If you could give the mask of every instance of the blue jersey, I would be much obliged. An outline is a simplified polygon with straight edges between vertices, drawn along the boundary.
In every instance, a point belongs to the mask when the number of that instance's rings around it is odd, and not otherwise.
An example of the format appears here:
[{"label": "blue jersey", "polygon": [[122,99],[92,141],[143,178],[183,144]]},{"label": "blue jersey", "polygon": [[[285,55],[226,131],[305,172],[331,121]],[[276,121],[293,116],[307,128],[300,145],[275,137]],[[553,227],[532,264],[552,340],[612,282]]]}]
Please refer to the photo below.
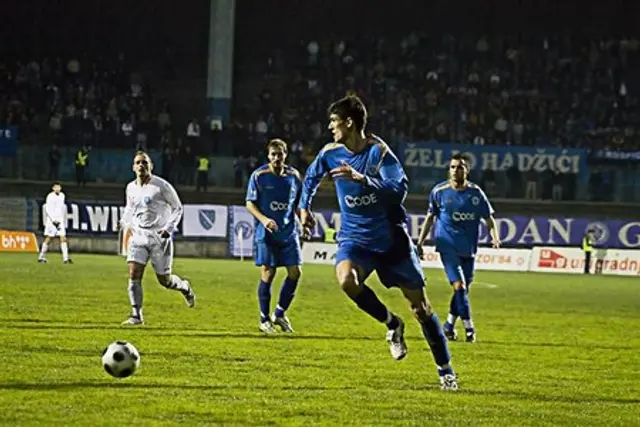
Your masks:
[{"label": "blue jersey", "polygon": [[255,242],[269,241],[286,242],[299,237],[299,229],[296,219],[296,211],[301,189],[301,182],[300,175],[295,168],[288,166],[284,167],[282,175],[277,175],[265,164],[254,171],[249,180],[246,197],[246,201],[250,201],[256,204],[261,213],[275,221],[278,227],[278,231],[270,232],[256,219],[255,226]]},{"label": "blue jersey", "polygon": [[346,241],[374,252],[386,252],[391,246],[393,239],[393,226],[406,222],[406,213],[402,205],[407,193],[408,181],[400,162],[384,141],[375,136],[370,136],[364,149],[356,154],[340,143],[328,143],[319,153],[307,170],[299,206],[302,209],[309,209],[313,198],[322,179],[329,171],[346,163],[366,177],[366,183],[359,183],[342,177],[335,180],[336,191],[341,214],[341,225],[337,238],[338,242]]},{"label": "blue jersey", "polygon": [[470,183],[463,189],[457,190],[448,182],[442,182],[434,187],[430,193],[428,212],[435,216],[436,220],[434,234],[437,252],[443,253],[456,254],[460,256],[471,257],[475,255],[477,250],[480,220],[494,214],[493,209],[484,192],[476,184]]}]

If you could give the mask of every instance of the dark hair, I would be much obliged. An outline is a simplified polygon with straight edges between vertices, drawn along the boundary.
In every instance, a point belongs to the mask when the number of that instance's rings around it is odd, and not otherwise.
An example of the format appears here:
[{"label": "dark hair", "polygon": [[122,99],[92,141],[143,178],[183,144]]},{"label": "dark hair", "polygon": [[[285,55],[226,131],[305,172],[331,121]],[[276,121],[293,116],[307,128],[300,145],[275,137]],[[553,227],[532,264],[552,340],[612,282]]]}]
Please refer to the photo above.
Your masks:
[{"label": "dark hair", "polygon": [[59,181],[54,181],[52,185],[52,187],[58,185],[58,186],[62,186],[61,182]]},{"label": "dark hair", "polygon": [[470,166],[470,161],[469,157],[462,153],[457,153],[453,155],[452,155],[450,159],[450,161],[455,160],[457,160],[463,163],[468,167]]},{"label": "dark hair", "polygon": [[366,125],[367,119],[367,111],[365,105],[359,97],[355,95],[349,95],[331,104],[328,109],[328,115],[335,114],[343,120],[350,118],[354,123],[357,131],[363,130]]},{"label": "dark hair", "polygon": [[287,146],[286,142],[281,139],[277,138],[270,140],[268,144],[267,145],[267,154],[271,148],[279,148],[283,150],[285,154],[288,152]]}]

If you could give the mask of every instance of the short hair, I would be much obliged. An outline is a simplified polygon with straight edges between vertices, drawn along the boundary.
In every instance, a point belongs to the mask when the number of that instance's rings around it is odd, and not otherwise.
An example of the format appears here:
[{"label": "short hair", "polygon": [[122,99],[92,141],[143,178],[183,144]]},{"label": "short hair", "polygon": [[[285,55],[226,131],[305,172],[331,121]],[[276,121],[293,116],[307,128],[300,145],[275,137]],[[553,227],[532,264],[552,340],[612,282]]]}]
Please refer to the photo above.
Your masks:
[{"label": "short hair", "polygon": [[457,153],[453,155],[452,155],[450,159],[450,161],[455,160],[457,160],[465,164],[465,166],[469,167],[470,165],[470,160],[468,156],[462,153]]},{"label": "short hair", "polygon": [[277,138],[270,140],[268,144],[267,145],[267,154],[271,148],[279,148],[286,154],[288,151],[286,142],[284,140]]},{"label": "short hair", "polygon": [[59,181],[55,181],[52,183],[52,187],[58,185],[58,186],[62,186],[62,183]]},{"label": "short hair", "polygon": [[351,118],[355,125],[358,132],[365,128],[367,121],[367,110],[362,100],[356,95],[348,95],[331,104],[328,109],[328,115],[335,114],[343,120]]},{"label": "short hair", "polygon": [[135,157],[143,155],[148,157],[150,158],[149,154],[145,151],[140,149],[135,152],[134,157],[135,159]]}]

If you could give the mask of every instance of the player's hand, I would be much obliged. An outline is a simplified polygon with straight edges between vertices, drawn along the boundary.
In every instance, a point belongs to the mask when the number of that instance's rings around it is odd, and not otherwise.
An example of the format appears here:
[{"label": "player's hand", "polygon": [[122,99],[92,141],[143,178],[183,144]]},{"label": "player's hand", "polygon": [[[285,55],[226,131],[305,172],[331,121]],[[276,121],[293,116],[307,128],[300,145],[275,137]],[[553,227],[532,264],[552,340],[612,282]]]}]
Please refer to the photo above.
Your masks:
[{"label": "player's hand", "polygon": [[307,227],[310,229],[315,228],[316,224],[316,220],[314,216],[310,210],[305,209],[301,209],[300,212],[300,219],[303,227]]},{"label": "player's hand", "polygon": [[302,232],[301,237],[306,240],[310,240],[312,236],[312,233],[310,228],[306,226],[303,226],[302,228]]},{"label": "player's hand", "polygon": [[170,237],[171,235],[171,233],[166,230],[161,230],[157,233],[159,234],[161,238],[166,239]]},{"label": "player's hand", "polygon": [[278,231],[278,227],[276,222],[273,219],[269,218],[265,218],[264,222],[263,220],[263,225],[267,231],[271,232]]},{"label": "player's hand", "polygon": [[365,181],[365,175],[360,173],[352,167],[347,163],[343,161],[342,165],[333,169],[329,172],[330,176],[334,179],[339,178],[343,178],[362,183]]},{"label": "player's hand", "polygon": [[492,245],[493,248],[498,249],[500,248],[501,244],[500,240],[496,239],[497,240],[493,240]]}]

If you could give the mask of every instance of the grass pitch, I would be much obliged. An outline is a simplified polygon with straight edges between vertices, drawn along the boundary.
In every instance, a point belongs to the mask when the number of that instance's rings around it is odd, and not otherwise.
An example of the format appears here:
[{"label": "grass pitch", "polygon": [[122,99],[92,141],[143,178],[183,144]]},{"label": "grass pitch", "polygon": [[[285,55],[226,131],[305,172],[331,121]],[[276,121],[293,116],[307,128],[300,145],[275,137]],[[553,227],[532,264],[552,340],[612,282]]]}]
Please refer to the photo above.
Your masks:
[{"label": "grass pitch", "polygon": [[[154,425],[158,424],[291,425],[640,425],[640,281],[636,278],[479,272],[472,288],[472,307],[478,332],[478,343],[455,342],[450,345],[461,388],[457,393],[440,392],[431,355],[398,290],[384,290],[375,279],[369,281],[385,303],[407,320],[408,357],[399,363],[391,359],[384,339],[385,329],[357,309],[337,287],[331,266],[304,266],[304,276],[289,314],[297,334],[266,337],[257,331],[258,315],[256,292],[258,272],[250,262],[177,259],[174,272],[192,280],[198,297],[196,309],[187,309],[180,294],[160,288],[151,273],[144,278],[146,326],[136,329],[119,326],[128,315],[127,268],[122,258],[111,256],[74,255],[75,265],[62,265],[59,255],[51,254],[47,265],[38,265],[35,255],[0,255],[0,357],[4,367],[0,372],[0,425]],[[104,346],[117,339],[130,341],[141,351],[141,366],[134,376],[121,380],[110,378],[101,367],[100,356]],[[441,271],[428,271],[429,295],[442,320],[447,313],[450,291]],[[279,272],[274,301],[283,276]]]}]

